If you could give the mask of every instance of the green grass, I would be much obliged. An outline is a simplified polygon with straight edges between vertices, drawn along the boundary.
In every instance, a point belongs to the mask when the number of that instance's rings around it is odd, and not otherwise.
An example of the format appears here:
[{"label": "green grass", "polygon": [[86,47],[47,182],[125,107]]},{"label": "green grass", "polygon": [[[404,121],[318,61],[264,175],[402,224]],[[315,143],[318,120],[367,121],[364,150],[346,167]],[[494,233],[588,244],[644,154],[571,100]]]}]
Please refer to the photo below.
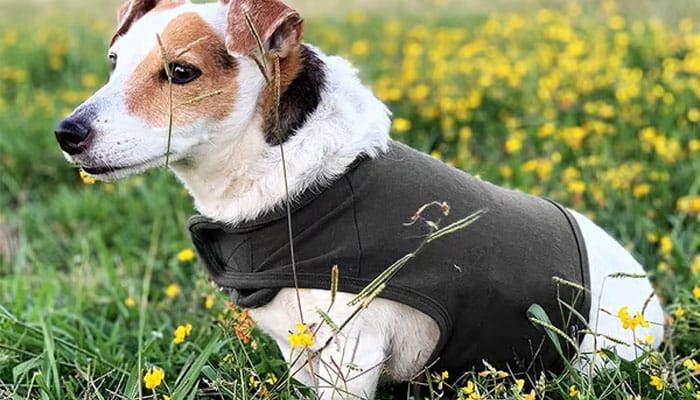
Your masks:
[{"label": "green grass", "polygon": [[[554,22],[527,24],[512,36],[488,31],[490,17],[439,12],[401,19],[353,13],[349,18],[315,19],[307,25],[307,38],[328,51],[349,55],[358,65],[367,81],[412,128],[405,132],[395,125],[395,137],[497,183],[543,194],[585,211],[618,237],[649,269],[670,313],[682,308],[684,317],[673,316],[667,340],[660,352],[645,353],[638,362],[622,362],[593,380],[573,374],[532,381],[539,398],[569,398],[569,385],[575,384],[584,399],[625,399],[632,394],[661,399],[693,399],[700,383],[681,362],[700,353],[700,302],[691,291],[700,281],[700,273],[690,269],[700,252],[700,224],[697,215],[678,208],[678,199],[700,193],[700,152],[690,151],[691,140],[700,138],[698,122],[689,120],[689,112],[698,106],[697,73],[681,72],[665,80],[662,67],[666,59],[683,60],[698,49],[680,40],[698,33],[698,27],[681,34],[674,18],[686,9],[685,3],[667,12],[673,22],[663,27],[669,40],[657,45],[648,18],[639,19],[644,29],[636,33],[629,19],[624,29],[632,37],[619,66],[613,66],[615,33],[606,28],[607,19],[573,18],[557,12]],[[24,399],[149,398],[153,393],[143,387],[143,374],[154,365],[165,370],[165,381],[157,390],[174,398],[251,398],[265,385],[272,397],[291,398],[310,393],[287,379],[287,369],[273,343],[255,331],[246,345],[235,333],[247,334],[245,320],[210,284],[197,260],[180,262],[178,252],[191,246],[185,220],[193,211],[191,201],[169,171],[159,170],[112,184],[83,185],[75,169],[65,162],[51,132],[55,123],[106,80],[105,45],[110,36],[111,16],[96,19],[48,9],[38,17],[0,18],[0,221],[0,398]],[[576,82],[590,76],[554,66],[537,66],[537,50],[548,47],[565,54],[566,44],[547,36],[546,28],[560,23],[589,43],[603,41],[605,67],[590,77],[601,76],[611,70],[618,73],[611,82],[596,83],[592,92],[576,93]],[[470,374],[453,386],[457,389],[472,379],[484,398],[522,398],[512,380]],[[538,136],[538,131],[549,122],[559,132],[595,121],[615,129],[615,134],[588,134],[576,149],[566,135]],[[492,85],[481,87],[478,80],[508,61],[522,60],[529,68],[520,85],[511,85],[506,77],[494,76]],[[643,70],[639,96],[625,102],[616,99],[624,68]],[[640,130],[651,127],[662,133],[665,141],[677,140],[682,149],[669,161],[669,149],[640,139]],[[561,81],[552,100],[538,97],[537,80],[555,73]],[[448,106],[478,92],[481,101],[464,116]],[[463,45],[484,39],[487,50],[463,59],[458,55]],[[173,344],[173,330],[189,322],[194,328],[183,344]],[[403,51],[406,44],[419,45],[422,54],[409,69]],[[671,104],[645,98],[658,85],[674,97]],[[527,166],[534,159],[552,168],[545,178]],[[473,66],[474,70],[465,74],[448,68],[442,75],[431,73],[441,66]],[[584,105],[599,101],[611,106],[616,113],[606,117],[599,104],[589,113]],[[674,248],[666,252],[648,234],[669,238]],[[649,195],[634,197],[633,188],[646,182],[651,186]],[[280,381],[253,388],[249,379],[265,381],[272,372]],[[661,392],[648,384],[651,374],[665,380]],[[523,149],[513,152],[504,149],[504,143],[519,140]],[[181,290],[173,299],[166,295],[166,288],[175,283]],[[562,107],[567,92],[574,92],[573,106]],[[570,186],[573,181],[587,184],[582,194]],[[426,98],[417,95],[422,84],[433,92]],[[211,310],[204,307],[207,295],[216,299]],[[536,18],[537,11],[526,11],[526,21]],[[585,6],[593,17],[601,14],[591,5]],[[395,100],[390,93],[397,87],[402,94]],[[429,61],[433,50],[439,62]],[[495,19],[505,21],[509,16],[500,14]],[[567,176],[570,167],[579,175]]]}]

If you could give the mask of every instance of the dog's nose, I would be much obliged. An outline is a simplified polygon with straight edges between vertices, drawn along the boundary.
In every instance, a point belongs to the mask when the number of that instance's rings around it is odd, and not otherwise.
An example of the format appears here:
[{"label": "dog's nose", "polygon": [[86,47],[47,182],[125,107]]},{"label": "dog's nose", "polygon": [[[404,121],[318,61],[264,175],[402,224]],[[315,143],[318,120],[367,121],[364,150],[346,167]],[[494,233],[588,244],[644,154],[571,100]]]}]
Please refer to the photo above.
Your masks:
[{"label": "dog's nose", "polygon": [[55,134],[60,146],[62,150],[71,155],[80,154],[84,149],[79,145],[86,140],[90,133],[90,128],[85,124],[75,119],[67,118],[58,124],[55,129]]}]

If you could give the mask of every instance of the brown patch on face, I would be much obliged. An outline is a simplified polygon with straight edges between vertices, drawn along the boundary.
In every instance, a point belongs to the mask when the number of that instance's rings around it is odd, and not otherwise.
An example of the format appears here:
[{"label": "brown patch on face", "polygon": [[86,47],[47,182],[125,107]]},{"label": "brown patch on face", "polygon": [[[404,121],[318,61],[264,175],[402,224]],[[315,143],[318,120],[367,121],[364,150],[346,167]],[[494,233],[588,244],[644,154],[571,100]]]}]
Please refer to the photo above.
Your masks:
[{"label": "brown patch on face", "polygon": [[[224,42],[200,16],[192,11],[175,17],[166,27],[160,35],[167,59],[171,63],[180,63],[195,67],[201,71],[201,76],[189,83],[172,85],[173,99],[173,125],[187,125],[200,118],[222,120],[233,112],[237,86],[236,78],[238,73],[237,63],[226,51]],[[169,84],[163,73],[164,67],[160,48],[157,44],[134,71],[126,88],[126,101],[128,112],[132,115],[143,120],[151,127],[167,127],[169,123],[170,106],[169,97]],[[217,90],[222,93],[213,95]],[[183,53],[190,46],[190,50]]]}]

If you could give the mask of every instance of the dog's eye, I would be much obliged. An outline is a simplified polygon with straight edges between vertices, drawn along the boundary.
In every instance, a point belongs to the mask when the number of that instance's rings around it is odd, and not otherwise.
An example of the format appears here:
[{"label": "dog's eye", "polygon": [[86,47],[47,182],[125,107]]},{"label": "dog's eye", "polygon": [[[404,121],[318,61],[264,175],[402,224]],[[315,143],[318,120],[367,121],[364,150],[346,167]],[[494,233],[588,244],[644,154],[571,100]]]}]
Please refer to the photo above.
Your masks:
[{"label": "dog's eye", "polygon": [[108,56],[109,61],[111,65],[111,69],[112,71],[115,69],[117,61],[117,57],[116,53],[109,53]]},{"label": "dog's eye", "polygon": [[[172,81],[172,82],[176,84],[185,84],[190,82],[196,79],[201,75],[201,71],[195,67],[186,64],[174,63],[169,65]],[[164,80],[168,81],[167,75],[165,70],[162,70],[161,76]]]}]

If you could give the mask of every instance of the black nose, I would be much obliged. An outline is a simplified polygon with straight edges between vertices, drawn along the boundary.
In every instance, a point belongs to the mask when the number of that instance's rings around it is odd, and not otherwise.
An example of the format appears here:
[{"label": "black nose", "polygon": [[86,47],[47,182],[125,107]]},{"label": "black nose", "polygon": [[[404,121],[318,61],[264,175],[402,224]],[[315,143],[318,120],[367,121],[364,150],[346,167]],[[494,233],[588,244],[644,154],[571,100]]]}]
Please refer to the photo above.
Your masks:
[{"label": "black nose", "polygon": [[58,124],[55,129],[55,134],[60,146],[62,150],[71,155],[80,154],[83,150],[81,144],[86,140],[90,133],[90,130],[88,126],[80,121],[68,118]]}]

